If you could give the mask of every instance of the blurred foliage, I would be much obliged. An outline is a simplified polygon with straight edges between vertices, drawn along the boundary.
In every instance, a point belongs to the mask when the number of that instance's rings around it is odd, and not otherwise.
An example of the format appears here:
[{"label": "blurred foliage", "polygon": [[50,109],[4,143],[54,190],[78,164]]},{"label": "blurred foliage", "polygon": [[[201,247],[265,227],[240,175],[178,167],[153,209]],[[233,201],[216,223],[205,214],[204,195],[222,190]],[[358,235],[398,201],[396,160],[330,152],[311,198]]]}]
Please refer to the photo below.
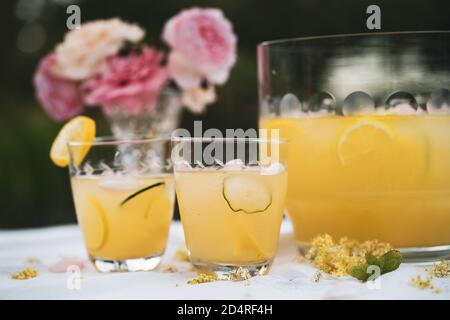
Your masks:
[{"label": "blurred foliage", "polygon": [[[185,112],[181,126],[190,128],[194,119],[204,120],[204,127],[229,128],[248,128],[257,126],[256,44],[265,40],[313,35],[365,32],[366,7],[374,1],[356,0],[336,1],[328,0],[287,0],[281,1],[241,0],[167,0],[159,1],[129,0],[125,1],[115,0],[78,1],[62,0],[25,0],[15,1],[2,1],[0,13],[0,34],[1,38],[0,69],[0,228],[23,228],[74,222],[75,218],[67,171],[54,167],[48,157],[49,147],[61,124],[54,123],[35,102],[31,81],[33,72],[40,58],[52,49],[56,43],[61,41],[65,32],[66,6],[74,2],[81,7],[82,21],[119,16],[125,20],[138,23],[147,30],[146,42],[162,48],[160,36],[165,21],[183,8],[197,6],[220,7],[232,22],[239,39],[239,58],[228,83],[219,89],[219,102],[209,108],[206,114],[198,116]],[[375,1],[382,9],[382,31],[425,30],[449,29],[448,11],[444,10],[446,1]],[[19,49],[18,38],[23,37],[26,26],[30,30],[44,30],[43,46],[32,52],[24,52]],[[98,110],[87,110],[88,114],[103,122]],[[105,124],[101,122],[100,134],[107,133]],[[26,41],[38,41],[36,36]]]}]

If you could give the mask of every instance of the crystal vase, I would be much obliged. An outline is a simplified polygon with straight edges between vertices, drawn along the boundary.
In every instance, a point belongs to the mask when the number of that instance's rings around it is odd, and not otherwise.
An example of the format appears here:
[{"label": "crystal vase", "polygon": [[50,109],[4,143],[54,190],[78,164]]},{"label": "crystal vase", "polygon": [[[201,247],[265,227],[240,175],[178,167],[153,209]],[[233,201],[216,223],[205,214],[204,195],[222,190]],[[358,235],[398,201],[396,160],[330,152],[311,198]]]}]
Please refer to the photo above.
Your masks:
[{"label": "crystal vase", "polygon": [[117,139],[128,139],[134,137],[143,137],[152,136],[169,135],[178,126],[180,118],[182,106],[179,94],[176,90],[167,89],[162,92],[155,106],[151,108],[143,108],[141,112],[137,114],[130,114],[119,106],[109,113],[105,115],[109,123],[113,136]]}]

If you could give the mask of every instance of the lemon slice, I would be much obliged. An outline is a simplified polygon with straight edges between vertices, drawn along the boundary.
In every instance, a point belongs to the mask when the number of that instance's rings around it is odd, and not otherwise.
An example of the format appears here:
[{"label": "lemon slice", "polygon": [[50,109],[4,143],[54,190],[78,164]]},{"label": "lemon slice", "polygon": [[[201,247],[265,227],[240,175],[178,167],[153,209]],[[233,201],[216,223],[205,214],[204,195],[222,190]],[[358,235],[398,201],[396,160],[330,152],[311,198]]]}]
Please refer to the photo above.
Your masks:
[{"label": "lemon slice", "polygon": [[86,242],[86,246],[91,250],[99,250],[105,245],[108,235],[108,231],[106,214],[103,208],[99,202],[95,198],[91,197],[90,202],[94,210],[87,212],[87,214],[83,215],[83,227],[84,235]]},{"label": "lemon slice", "polygon": [[363,120],[358,122],[345,130],[338,142],[337,150],[340,163],[344,166],[350,165],[354,161],[362,160],[367,157],[374,158],[389,150],[388,146],[393,144],[395,140],[395,135],[394,131],[384,124],[378,121],[369,119],[371,120]]},{"label": "lemon slice", "polygon": [[345,184],[353,190],[366,191],[407,190],[415,190],[422,185],[428,174],[429,166],[429,146],[426,134],[418,127],[411,128],[411,121],[407,118],[395,116],[395,118],[383,116],[382,120],[366,117],[349,125],[340,136],[336,146],[337,162],[341,167],[340,178],[345,180]]},{"label": "lemon slice", "polygon": [[235,240],[233,253],[234,257],[239,259],[252,254],[256,253],[259,259],[263,259],[267,257],[267,255],[261,247],[262,247],[258,242],[251,234],[241,223],[239,220],[234,220],[232,228],[234,228],[235,234],[234,232]]},{"label": "lemon slice", "polygon": [[246,213],[254,213],[263,212],[271,205],[272,201],[271,192],[261,179],[257,177],[252,177],[241,175],[233,175],[224,179],[223,184],[223,196],[231,209],[235,212],[242,211]]},{"label": "lemon slice", "polygon": [[96,129],[95,121],[90,118],[83,116],[77,116],[64,125],[58,134],[52,145],[50,152],[50,157],[54,164],[60,167],[66,167],[70,161],[69,151],[67,145],[68,142],[73,141],[79,141],[84,143],[73,151],[74,161],[76,165],[80,164],[88,152],[95,137]]}]

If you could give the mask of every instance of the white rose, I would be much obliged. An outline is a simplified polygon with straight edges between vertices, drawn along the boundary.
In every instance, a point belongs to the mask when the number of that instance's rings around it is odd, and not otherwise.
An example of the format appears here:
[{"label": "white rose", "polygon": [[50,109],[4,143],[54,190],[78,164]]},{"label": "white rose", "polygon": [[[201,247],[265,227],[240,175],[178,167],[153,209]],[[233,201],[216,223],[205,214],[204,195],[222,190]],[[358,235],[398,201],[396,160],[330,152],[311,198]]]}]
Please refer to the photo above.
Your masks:
[{"label": "white rose", "polygon": [[52,70],[57,75],[74,80],[83,80],[91,77],[97,73],[103,66],[107,56],[113,55],[117,53],[125,41],[134,42],[140,41],[144,36],[144,31],[139,26],[126,23],[117,18],[112,19],[95,21],[87,23],[81,25],[79,29],[75,29],[67,33],[63,42],[56,47],[56,62]]}]

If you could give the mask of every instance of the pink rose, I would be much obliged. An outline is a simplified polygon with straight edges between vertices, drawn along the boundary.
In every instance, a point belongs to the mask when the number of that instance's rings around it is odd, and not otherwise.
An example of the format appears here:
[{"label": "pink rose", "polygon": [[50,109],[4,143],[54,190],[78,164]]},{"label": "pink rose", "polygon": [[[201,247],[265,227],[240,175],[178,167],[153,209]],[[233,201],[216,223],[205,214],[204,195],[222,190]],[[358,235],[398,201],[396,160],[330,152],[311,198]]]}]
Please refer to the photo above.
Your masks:
[{"label": "pink rose", "polygon": [[110,113],[115,108],[122,108],[131,114],[137,114],[145,108],[152,108],[155,104],[162,88],[165,84],[168,78],[168,72],[161,64],[163,54],[149,47],[144,47],[141,52],[134,51],[125,56],[113,56],[108,58],[105,68],[100,73],[97,77],[87,81],[82,85],[86,93],[85,100],[88,105],[99,105],[103,107],[105,112]]},{"label": "pink rose", "polygon": [[181,88],[186,89],[190,89],[201,86],[199,85],[204,78],[213,84],[222,84],[227,80],[231,67],[235,64],[236,58],[236,45],[237,39],[233,31],[231,23],[225,18],[221,10],[215,9],[206,9],[194,8],[183,11],[168,21],[164,28],[163,35],[163,39],[170,47],[172,51],[169,57],[168,67],[170,74]]},{"label": "pink rose", "polygon": [[66,79],[61,78],[52,74],[51,70],[55,62],[55,54],[51,53],[42,59],[34,75],[33,80],[34,85],[38,101],[52,118],[58,121],[66,120],[80,113],[83,108],[83,103],[78,84],[76,82]]}]

